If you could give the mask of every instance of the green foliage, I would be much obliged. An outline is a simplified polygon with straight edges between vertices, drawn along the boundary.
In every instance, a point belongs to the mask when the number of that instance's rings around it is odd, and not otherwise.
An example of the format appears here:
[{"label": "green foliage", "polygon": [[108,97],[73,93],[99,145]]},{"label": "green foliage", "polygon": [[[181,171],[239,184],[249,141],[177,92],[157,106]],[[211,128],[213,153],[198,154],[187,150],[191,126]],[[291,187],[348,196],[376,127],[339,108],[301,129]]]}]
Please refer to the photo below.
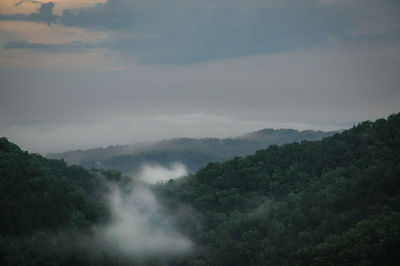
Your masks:
[{"label": "green foliage", "polygon": [[203,230],[191,232],[192,239],[198,239],[198,245],[207,247],[207,251],[196,260],[197,265],[380,265],[399,265],[399,257],[396,253],[400,231],[400,113],[374,122],[364,122],[342,133],[314,142],[306,141],[280,146],[272,146],[247,157],[238,157],[223,163],[210,163],[195,174],[179,180],[172,181],[155,187],[155,191],[166,201],[186,202],[204,215]]},{"label": "green foliage", "polygon": [[[59,254],[61,249],[65,249],[66,243],[74,240],[66,241],[63,232],[73,232],[81,234],[89,234],[93,225],[98,224],[108,219],[109,215],[102,194],[106,188],[101,178],[110,180],[121,179],[120,173],[115,171],[95,170],[89,171],[79,166],[67,166],[64,161],[46,159],[39,155],[21,151],[18,146],[9,142],[6,138],[0,138],[0,265],[52,265],[59,264],[64,260],[63,256],[69,253]],[[70,255],[76,255],[79,253],[70,251]]]},{"label": "green foliage", "polygon": [[316,245],[301,252],[303,256],[308,256],[312,258],[312,265],[397,265],[400,261],[400,255],[398,251],[400,244],[400,212],[391,212],[393,213],[375,216],[365,219],[358,223],[347,231],[339,235],[333,234],[329,235],[323,242]]}]

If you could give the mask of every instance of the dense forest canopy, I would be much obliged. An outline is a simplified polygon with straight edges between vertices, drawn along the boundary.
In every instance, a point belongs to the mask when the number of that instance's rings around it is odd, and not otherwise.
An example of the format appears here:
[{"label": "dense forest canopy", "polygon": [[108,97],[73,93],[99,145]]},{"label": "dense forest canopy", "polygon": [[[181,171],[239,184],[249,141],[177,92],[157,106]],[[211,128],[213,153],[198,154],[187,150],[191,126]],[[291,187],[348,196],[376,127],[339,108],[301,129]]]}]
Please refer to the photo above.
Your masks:
[{"label": "dense forest canopy", "polygon": [[[107,252],[97,255],[91,249],[82,249],[79,243],[63,249],[62,232],[72,232],[90,237],[95,228],[110,221],[110,209],[102,195],[107,194],[108,187],[104,185],[105,180],[125,188],[130,181],[118,172],[111,170],[87,170],[78,166],[67,166],[64,161],[46,159],[38,155],[25,153],[4,138],[0,139],[0,264],[5,265],[133,265],[137,264],[158,265],[399,265],[400,221],[400,114],[394,114],[385,119],[363,122],[350,129],[318,141],[304,141],[281,146],[273,145],[254,154],[225,161],[210,163],[196,173],[174,180],[150,186],[164,210],[174,213],[179,231],[191,240],[194,246],[193,251],[173,257],[149,257],[141,261]],[[175,212],[184,207],[190,211]]]}]

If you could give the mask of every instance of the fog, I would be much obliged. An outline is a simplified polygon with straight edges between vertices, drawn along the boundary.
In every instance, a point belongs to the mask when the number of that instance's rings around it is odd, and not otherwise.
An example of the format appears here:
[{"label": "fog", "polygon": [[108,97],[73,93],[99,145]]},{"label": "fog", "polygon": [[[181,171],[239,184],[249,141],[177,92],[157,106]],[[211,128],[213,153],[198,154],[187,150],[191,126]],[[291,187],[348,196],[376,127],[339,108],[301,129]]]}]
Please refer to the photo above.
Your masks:
[{"label": "fog", "polygon": [[166,168],[159,166],[144,165],[141,172],[135,176],[132,176],[129,185],[123,186],[109,183],[110,193],[106,196],[111,216],[111,223],[96,229],[95,239],[96,245],[102,246],[116,253],[132,258],[139,259],[158,256],[166,257],[185,254],[190,252],[194,244],[177,229],[175,215],[174,213],[167,213],[149,187],[148,183],[153,183],[179,177],[186,174],[186,167],[180,163],[174,163],[170,168]]},{"label": "fog", "polygon": [[[193,114],[157,116],[144,118],[138,118],[132,117],[124,119],[103,119],[98,121],[86,122],[64,122],[50,123],[37,121],[30,123],[15,124],[6,127],[2,127],[0,122],[0,135],[8,138],[26,150],[45,154],[49,152],[62,152],[70,150],[95,148],[118,144],[123,145],[141,142],[151,142],[169,138],[184,137],[198,138],[213,137],[224,138],[237,136],[265,128],[290,128],[302,130],[306,129],[325,130],[335,130],[353,125],[353,122],[346,124],[329,123],[321,124],[304,123],[300,122],[293,123],[289,122],[270,122],[251,120],[239,120],[221,116],[212,115],[201,113],[193,113]],[[2,107],[0,104],[0,114]]]},{"label": "fog", "polygon": [[139,179],[146,183],[153,184],[163,181],[168,181],[169,179],[173,179],[184,176],[188,174],[186,167],[181,163],[172,163],[169,168],[164,167],[159,165],[151,165],[147,164],[142,167],[139,175],[138,176]]}]

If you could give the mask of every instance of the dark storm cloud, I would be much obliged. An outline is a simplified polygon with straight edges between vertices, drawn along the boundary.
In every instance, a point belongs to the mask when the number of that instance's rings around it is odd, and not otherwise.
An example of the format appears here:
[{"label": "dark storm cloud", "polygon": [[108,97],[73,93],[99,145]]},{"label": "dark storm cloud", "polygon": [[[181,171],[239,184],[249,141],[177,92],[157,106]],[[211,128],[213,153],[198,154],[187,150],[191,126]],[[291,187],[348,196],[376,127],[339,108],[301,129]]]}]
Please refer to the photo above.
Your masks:
[{"label": "dark storm cloud", "polygon": [[399,29],[399,5],[390,0],[381,1],[371,0],[364,1],[356,0],[350,2],[330,0],[310,0],[296,1],[288,0],[276,1],[250,0],[245,2],[239,1],[218,0],[212,1],[207,0],[199,1],[163,0],[142,1],[110,0],[105,3],[78,10],[65,10],[59,21],[65,25],[124,33],[112,35],[107,41],[97,45],[122,53],[127,58],[135,58],[145,63],[183,64],[253,55],[277,53],[325,41],[330,38],[345,40],[370,37],[376,38],[377,32],[382,35],[398,36],[400,32],[394,29],[393,25]]},{"label": "dark storm cloud", "polygon": [[324,40],[328,35],[340,35],[344,22],[337,19],[334,12],[306,5],[285,5],[279,4],[267,5],[262,1],[250,1],[246,6],[237,2],[221,1],[181,1],[177,0],[161,1],[137,1],[109,0],[108,2],[91,7],[78,10],[65,10],[59,21],[65,25],[124,32],[123,37],[117,36],[110,37],[106,42],[99,44],[108,48],[136,58],[145,63],[161,63],[176,64],[189,63],[251,55],[274,53],[285,51]]},{"label": "dark storm cloud", "polygon": [[[122,38],[109,39],[108,48],[117,51],[133,56],[146,63],[167,63],[172,64],[193,63],[210,60],[215,60],[243,56],[274,53],[286,51],[309,44],[319,42],[325,39],[328,33],[339,32],[339,25],[332,16],[322,23],[315,17],[305,10],[296,14],[289,10],[264,10],[256,12],[251,11],[227,10],[217,10],[206,18],[184,18],[185,23],[168,28],[163,28],[161,32],[156,32],[138,37],[133,35]],[[325,28],[329,26],[329,32]]]}]

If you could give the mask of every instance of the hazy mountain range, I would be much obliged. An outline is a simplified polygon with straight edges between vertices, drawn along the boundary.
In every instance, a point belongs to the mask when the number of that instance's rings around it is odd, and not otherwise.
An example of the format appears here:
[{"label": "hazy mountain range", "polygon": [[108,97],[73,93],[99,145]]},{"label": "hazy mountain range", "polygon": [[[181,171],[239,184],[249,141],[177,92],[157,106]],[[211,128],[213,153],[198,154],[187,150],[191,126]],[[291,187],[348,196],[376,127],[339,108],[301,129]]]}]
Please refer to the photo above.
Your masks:
[{"label": "hazy mountain range", "polygon": [[234,138],[226,138],[222,139],[216,138],[178,138],[162,140],[155,142],[138,143],[129,145],[117,145],[104,148],[70,151],[62,153],[51,153],[46,156],[50,158],[63,159],[69,164],[74,164],[81,165],[87,168],[109,168],[121,171],[125,173],[137,172],[143,164],[156,164],[166,167],[170,167],[172,163],[179,162],[184,164],[188,169],[188,171],[193,172],[210,162],[227,160],[236,156],[240,156],[253,153],[257,150],[265,148],[271,145],[279,145],[306,140],[318,140],[333,135],[335,131],[328,132],[309,130],[300,131],[292,129],[270,129],[269,128],[253,132]]}]

